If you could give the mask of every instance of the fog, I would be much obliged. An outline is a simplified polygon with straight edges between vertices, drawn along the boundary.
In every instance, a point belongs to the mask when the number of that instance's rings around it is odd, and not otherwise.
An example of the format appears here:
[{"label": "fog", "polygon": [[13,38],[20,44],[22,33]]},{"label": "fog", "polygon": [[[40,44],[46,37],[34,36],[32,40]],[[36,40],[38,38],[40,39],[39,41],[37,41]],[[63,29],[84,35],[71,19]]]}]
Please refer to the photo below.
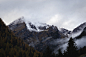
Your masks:
[{"label": "fog", "polygon": [[75,33],[72,32],[68,37],[70,38],[70,37],[74,38],[78,36],[82,33],[83,29]]},{"label": "fog", "polygon": [[[54,51],[54,53],[58,54],[56,53],[58,53],[58,49],[62,49],[61,50],[63,54],[64,50],[66,51],[68,44],[68,42],[70,38],[67,38],[63,39],[58,39],[53,42],[53,45],[59,44],[59,46],[57,46],[57,47]],[[85,42],[86,44],[86,36],[85,36],[79,39],[74,39],[75,43],[78,48],[79,49],[80,48],[84,48],[82,47],[86,46]]]},{"label": "fog", "polygon": [[85,46],[86,46],[86,36],[85,36],[80,39],[78,39],[74,42],[76,43],[78,48],[80,48],[81,46],[81,48]]}]

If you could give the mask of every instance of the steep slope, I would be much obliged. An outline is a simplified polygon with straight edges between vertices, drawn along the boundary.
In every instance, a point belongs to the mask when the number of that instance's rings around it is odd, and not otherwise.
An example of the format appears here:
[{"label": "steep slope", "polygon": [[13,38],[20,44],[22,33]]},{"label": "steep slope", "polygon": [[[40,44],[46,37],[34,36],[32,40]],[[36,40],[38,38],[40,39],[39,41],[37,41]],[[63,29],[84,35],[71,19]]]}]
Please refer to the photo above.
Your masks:
[{"label": "steep slope", "polygon": [[60,28],[59,31],[64,34],[64,35],[68,37],[69,33],[70,35],[71,33],[72,32],[64,28]]},{"label": "steep slope", "polygon": [[75,38],[79,39],[83,37],[86,36],[86,27],[85,27],[80,35]]},{"label": "steep slope", "polygon": [[29,47],[28,44],[26,44],[23,42],[24,41],[19,38],[15,37],[15,36],[12,31],[8,29],[8,28],[1,19],[0,17],[0,57],[42,57],[42,53],[39,52],[35,50],[31,47]]},{"label": "steep slope", "polygon": [[[29,44],[29,46],[31,46],[35,48],[36,50],[40,51],[44,51],[46,48],[48,46],[53,49],[56,47],[54,46],[52,46],[51,42],[56,39],[59,38],[65,37],[58,29],[57,27],[52,25],[53,26],[49,25],[48,25],[44,23],[32,23],[28,21],[24,21],[26,20],[23,18],[19,18],[19,19],[10,24],[8,27],[13,31],[16,36],[22,38],[24,41],[25,42]],[[14,24],[15,23],[17,24]]]},{"label": "steep slope", "polygon": [[83,31],[86,26],[86,22],[83,23],[74,29],[73,28],[73,32],[72,30],[70,35],[69,33],[69,37],[70,37],[74,38],[80,35]]},{"label": "steep slope", "polygon": [[[9,27],[11,30],[15,30],[17,26],[18,27],[21,23],[22,26],[26,26],[29,31],[31,31],[40,32],[45,30],[50,27],[50,26],[45,23],[41,23],[37,22],[38,23],[34,22],[31,22],[24,19],[24,17],[22,17],[18,19],[13,22],[9,25]],[[54,29],[54,26],[53,27]]]},{"label": "steep slope", "polygon": [[86,27],[86,22],[83,23],[74,29],[72,32],[75,33],[82,30]]}]

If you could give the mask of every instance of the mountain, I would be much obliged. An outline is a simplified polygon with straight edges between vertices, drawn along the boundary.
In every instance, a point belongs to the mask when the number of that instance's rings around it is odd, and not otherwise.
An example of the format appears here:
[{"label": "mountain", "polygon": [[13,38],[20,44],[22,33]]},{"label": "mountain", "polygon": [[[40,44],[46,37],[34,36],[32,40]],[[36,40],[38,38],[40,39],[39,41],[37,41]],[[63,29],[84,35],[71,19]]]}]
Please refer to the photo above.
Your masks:
[{"label": "mountain", "polygon": [[29,44],[24,43],[23,40],[22,40],[14,35],[14,33],[10,30],[9,30],[8,26],[5,25],[1,18],[0,19],[0,57],[42,57],[43,54],[39,52],[33,48],[29,46],[27,45]]},{"label": "mountain", "polygon": [[85,27],[80,35],[75,38],[78,39],[79,39],[85,36],[86,36],[86,27]]},{"label": "mountain", "polygon": [[83,31],[86,26],[86,22],[85,22],[81,24],[80,25],[73,29],[73,32],[72,30],[68,37],[71,38],[69,37],[75,38],[79,36]]},{"label": "mountain", "polygon": [[82,30],[86,27],[86,22],[85,22],[81,24],[72,31],[72,33],[75,33]]},{"label": "mountain", "polygon": [[[28,21],[25,20],[23,16],[22,18],[20,18],[11,23],[9,26],[11,30],[14,30],[16,26],[17,27],[19,24],[26,26],[29,31],[33,31],[38,32],[46,30],[48,27],[51,27],[45,23],[38,23],[40,22],[36,23],[32,23]],[[24,24],[25,24],[26,25],[24,25]],[[54,28],[54,27],[53,26],[53,28]]]},{"label": "mountain", "polygon": [[13,22],[8,26],[10,30],[12,30],[17,37],[19,37],[24,40],[25,43],[29,44],[29,46],[31,46],[35,48],[36,50],[41,51],[43,52],[46,48],[48,46],[53,50],[55,50],[53,49],[57,47],[57,45],[54,46],[50,43],[56,39],[63,38],[65,37],[65,35],[59,31],[57,27],[52,25],[49,25],[45,23],[41,23],[37,22],[39,23],[35,23],[28,21],[27,22],[24,18],[20,18],[18,19]]},{"label": "mountain", "polygon": [[[85,44],[86,42],[86,23],[84,23],[82,24],[74,29],[74,30],[69,33],[70,34],[67,33],[69,30],[63,28],[61,29],[62,28],[58,29],[61,30],[59,31],[65,34],[68,34],[68,37],[63,38],[65,39],[60,39],[55,41],[56,43],[60,43],[58,47],[62,49],[62,51],[63,53],[66,48],[67,48],[68,40],[72,37],[73,38],[75,42],[79,49],[80,48],[84,48],[82,47],[86,46]],[[56,53],[58,50],[57,48],[54,52]]]},{"label": "mountain", "polygon": [[[86,46],[85,44],[82,44],[86,42],[85,39],[85,37],[83,39],[83,35],[84,36],[86,36],[86,29],[85,24],[84,22],[82,26],[82,24],[76,28],[72,31],[70,31],[66,29],[62,28],[59,30],[56,26],[52,25],[49,25],[45,23],[39,23],[39,22],[37,23],[31,22],[24,19],[24,17],[20,18],[16,20],[9,25],[8,26],[2,25],[4,23],[0,22],[1,26],[0,24],[1,28],[0,35],[2,35],[1,37],[2,40],[3,38],[5,39],[0,41],[0,43],[1,43],[5,42],[4,43],[2,46],[2,44],[0,45],[1,47],[3,46],[3,47],[4,48],[0,49],[0,53],[2,53],[3,50],[4,52],[5,50],[5,48],[9,47],[8,46],[9,44],[7,44],[6,43],[10,42],[8,43],[12,43],[11,44],[14,49],[12,49],[11,54],[13,50],[14,51],[17,53],[19,54],[22,54],[19,52],[22,52],[23,55],[23,51],[26,52],[25,55],[26,53],[28,54],[29,52],[29,57],[37,56],[41,57],[42,56],[39,56],[43,54],[41,53],[40,52],[44,52],[44,54],[45,54],[47,46],[48,46],[47,52],[47,54],[49,50],[52,51],[50,50],[51,48],[53,52],[58,53],[58,49],[62,49],[62,51],[63,53],[65,49],[66,50],[68,42],[70,38],[70,37],[75,38],[74,40],[77,45],[77,47],[82,47]],[[18,50],[19,51],[17,52],[16,52],[17,50],[18,49],[15,48],[19,47],[17,48],[22,50]],[[82,48],[80,52],[84,52],[82,50]],[[8,38],[8,34],[10,35]],[[5,47],[5,45],[8,45],[6,46],[8,47]],[[3,52],[3,55],[5,53]],[[10,54],[8,51],[7,54],[9,53]],[[21,57],[25,56],[24,54],[23,56]],[[48,53],[51,54],[53,53]],[[9,30],[8,28],[9,26]],[[2,34],[1,32],[3,32]],[[17,43],[18,41],[18,45]],[[27,47],[28,45],[28,49]],[[41,51],[39,52],[37,51]],[[82,55],[81,53],[80,55]],[[11,38],[13,39],[10,39]],[[37,50],[34,50],[35,49]]]}]

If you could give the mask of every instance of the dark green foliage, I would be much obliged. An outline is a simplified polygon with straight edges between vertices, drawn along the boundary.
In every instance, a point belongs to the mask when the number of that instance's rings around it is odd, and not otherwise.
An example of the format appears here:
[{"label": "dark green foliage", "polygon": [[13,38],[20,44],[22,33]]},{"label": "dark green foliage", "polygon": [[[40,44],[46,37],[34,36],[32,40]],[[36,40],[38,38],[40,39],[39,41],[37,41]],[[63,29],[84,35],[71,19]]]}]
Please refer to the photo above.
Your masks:
[{"label": "dark green foliage", "polygon": [[[23,42],[24,41],[19,38],[15,37],[15,36],[12,32],[12,31],[8,29],[8,28],[1,19],[0,17],[0,57],[42,57],[42,55],[43,54],[35,50],[31,47],[29,47],[28,44],[26,44]],[[40,54],[41,56],[39,56]]]},{"label": "dark green foliage", "polygon": [[81,55],[86,54],[86,46],[84,46],[84,47],[79,49],[78,52],[79,57]]},{"label": "dark green foliage", "polygon": [[65,50],[63,55],[61,51],[59,48],[58,52],[58,56],[56,57],[78,57],[77,47],[73,39],[71,37],[70,40],[68,42],[68,46],[66,52]]},{"label": "dark green foliage", "polygon": [[61,49],[59,49],[58,52],[57,57],[63,57],[63,55],[61,51]]},{"label": "dark green foliage", "polygon": [[69,41],[68,40],[68,44],[67,51],[68,57],[77,57],[77,53],[78,55],[77,51],[77,47],[73,39],[71,37]]},{"label": "dark green foliage", "polygon": [[44,57],[50,57],[52,53],[51,48],[50,50],[49,45],[46,49],[45,54],[44,52]]},{"label": "dark green foliage", "polygon": [[56,54],[52,53],[52,51],[49,47],[49,45],[46,49],[43,57],[55,57],[55,55]]}]

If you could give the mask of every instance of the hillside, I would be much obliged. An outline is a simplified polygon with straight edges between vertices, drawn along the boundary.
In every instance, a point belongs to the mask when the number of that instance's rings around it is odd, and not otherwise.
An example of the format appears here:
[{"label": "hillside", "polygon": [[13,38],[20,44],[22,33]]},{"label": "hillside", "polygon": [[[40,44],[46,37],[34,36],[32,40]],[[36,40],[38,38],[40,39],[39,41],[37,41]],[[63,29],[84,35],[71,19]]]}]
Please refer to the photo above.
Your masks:
[{"label": "hillside", "polygon": [[43,54],[33,49],[33,48],[28,46],[28,44],[26,44],[22,41],[24,40],[19,39],[21,38],[15,37],[15,36],[12,31],[8,29],[8,28],[4,23],[0,17],[0,57],[42,57]]}]

